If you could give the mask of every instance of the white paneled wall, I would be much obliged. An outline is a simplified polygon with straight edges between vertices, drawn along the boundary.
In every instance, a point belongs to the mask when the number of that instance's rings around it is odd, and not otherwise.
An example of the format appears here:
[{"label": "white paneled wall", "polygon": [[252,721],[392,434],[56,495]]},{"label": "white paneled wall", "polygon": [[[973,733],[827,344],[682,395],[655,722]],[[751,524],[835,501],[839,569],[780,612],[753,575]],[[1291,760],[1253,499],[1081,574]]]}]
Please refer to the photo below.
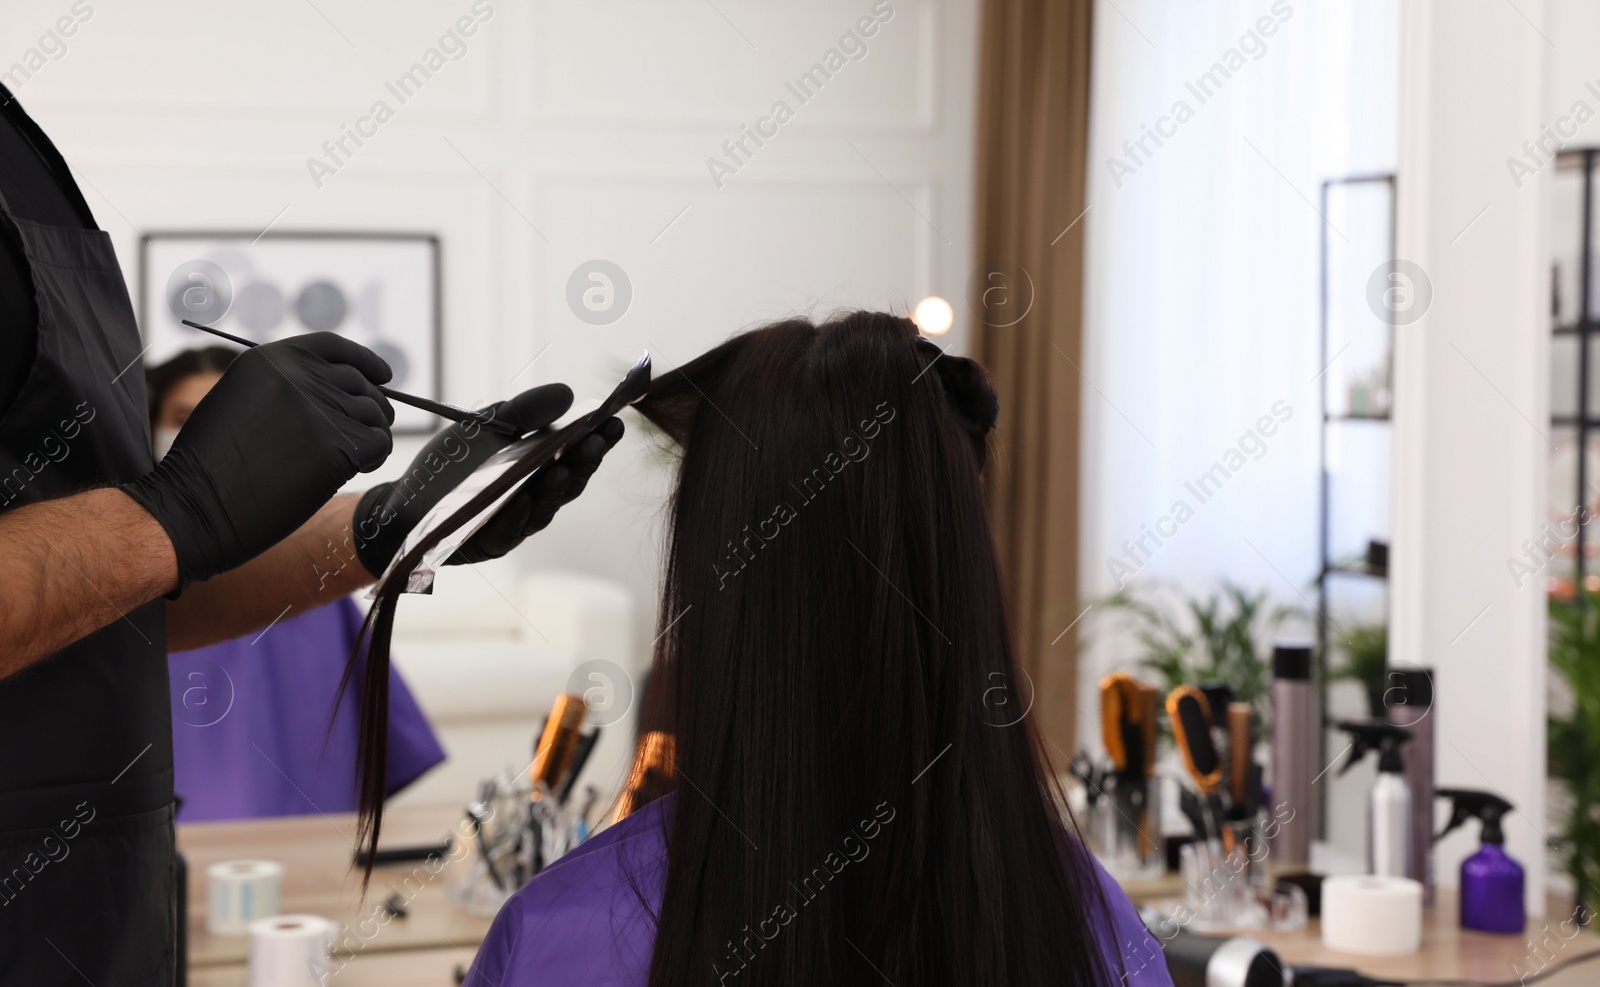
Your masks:
[{"label": "white paneled wall", "polygon": [[[1494,790],[1520,810],[1505,819],[1505,850],[1526,867],[1525,895],[1529,916],[1544,914],[1546,863],[1546,601],[1536,581],[1525,589],[1508,576],[1505,562],[1546,518],[1549,414],[1550,168],[1521,183],[1513,181],[1505,162],[1548,121],[1549,87],[1559,63],[1546,3],[1528,1],[1511,10],[1487,0],[1464,3],[1417,0],[1407,6],[1403,26],[1402,122],[1398,177],[1401,193],[1397,253],[1429,273],[1434,301],[1412,332],[1397,335],[1395,407],[1396,535],[1390,570],[1393,596],[1392,663],[1436,668],[1436,776],[1440,786]],[[1454,833],[1435,849],[1435,872],[1447,887],[1478,842]],[[1505,74],[1492,80],[1480,71],[1491,57]],[[1475,212],[1482,218],[1463,234]]]},{"label": "white paneled wall", "polygon": [[[140,231],[171,229],[362,229],[436,232],[442,239],[445,399],[461,404],[499,397],[539,382],[568,380],[581,397],[601,395],[623,366],[648,346],[662,369],[685,361],[739,328],[797,312],[823,314],[841,307],[905,307],[934,292],[959,301],[968,280],[978,0],[398,0],[238,0],[232,3],[9,0],[0,28],[0,72],[66,155],[135,285]],[[663,471],[637,440],[610,460],[587,494],[522,551],[525,567],[563,567],[619,579],[635,592],[639,642],[652,640]],[[598,257],[620,264],[633,284],[632,309],[614,326],[590,327],[567,310],[565,283],[577,265]],[[718,186],[707,163],[747,126],[769,133]],[[348,127],[372,133],[319,182],[307,164]],[[403,103],[389,88],[434,46],[446,58]],[[835,48],[834,72],[803,101],[790,87]],[[404,442],[382,474],[398,471],[416,445]],[[393,113],[381,123],[361,122],[381,99]],[[952,338],[961,347],[967,324],[960,314]],[[780,125],[773,117],[778,100],[790,108]]]}]

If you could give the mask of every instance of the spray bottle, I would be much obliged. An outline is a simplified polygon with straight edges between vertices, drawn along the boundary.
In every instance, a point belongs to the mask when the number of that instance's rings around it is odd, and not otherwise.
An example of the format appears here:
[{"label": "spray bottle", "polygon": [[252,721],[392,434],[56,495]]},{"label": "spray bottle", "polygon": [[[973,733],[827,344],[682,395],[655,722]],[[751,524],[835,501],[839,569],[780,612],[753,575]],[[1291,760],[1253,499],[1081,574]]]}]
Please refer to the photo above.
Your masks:
[{"label": "spray bottle", "polygon": [[1525,886],[1524,867],[1505,852],[1502,819],[1514,806],[1496,794],[1467,789],[1438,789],[1435,795],[1452,800],[1452,814],[1448,825],[1434,837],[1435,841],[1472,818],[1481,820],[1481,846],[1477,852],[1463,861],[1460,868],[1460,924],[1462,928],[1496,933],[1520,933],[1525,926],[1524,893]]},{"label": "spray bottle", "polygon": [[1374,783],[1369,802],[1369,861],[1372,875],[1407,878],[1411,871],[1411,838],[1412,796],[1404,775],[1401,745],[1412,738],[1407,729],[1378,720],[1365,721],[1339,721],[1335,726],[1351,735],[1350,757],[1340,774],[1346,773],[1370,751],[1379,751],[1378,777]]},{"label": "spray bottle", "polygon": [[1435,755],[1435,694],[1433,669],[1429,668],[1391,668],[1387,673],[1389,685],[1384,694],[1385,717],[1390,723],[1410,731],[1413,738],[1405,750],[1405,776],[1413,798],[1412,855],[1410,876],[1423,884],[1425,908],[1432,905],[1434,885],[1432,858]]}]

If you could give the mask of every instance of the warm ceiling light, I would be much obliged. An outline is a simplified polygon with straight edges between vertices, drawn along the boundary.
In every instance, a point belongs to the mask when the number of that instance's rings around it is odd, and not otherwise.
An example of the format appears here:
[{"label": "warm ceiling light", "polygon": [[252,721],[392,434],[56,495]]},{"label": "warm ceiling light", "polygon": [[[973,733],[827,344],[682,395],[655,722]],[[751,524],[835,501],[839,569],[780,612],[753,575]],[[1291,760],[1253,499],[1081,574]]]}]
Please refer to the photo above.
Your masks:
[{"label": "warm ceiling light", "polygon": [[953,309],[949,302],[939,296],[929,296],[920,301],[915,308],[912,318],[923,335],[932,336],[942,335],[950,329],[953,323]]}]

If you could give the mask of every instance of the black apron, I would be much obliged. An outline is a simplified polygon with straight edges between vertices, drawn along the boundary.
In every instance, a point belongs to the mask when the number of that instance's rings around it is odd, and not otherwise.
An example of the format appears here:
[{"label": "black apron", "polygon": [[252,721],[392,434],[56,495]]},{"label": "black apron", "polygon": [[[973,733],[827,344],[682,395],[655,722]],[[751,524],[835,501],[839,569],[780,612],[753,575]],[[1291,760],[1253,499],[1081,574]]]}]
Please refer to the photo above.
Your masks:
[{"label": "black apron", "polygon": [[[0,679],[0,985],[169,985],[174,979],[175,921],[173,770],[164,601],[157,600],[4,681]],[[35,361],[13,404],[0,415],[0,511],[142,476],[153,467],[140,337],[110,236],[101,230],[46,226],[14,216],[0,195],[0,219],[17,229],[29,265],[39,313]]]}]

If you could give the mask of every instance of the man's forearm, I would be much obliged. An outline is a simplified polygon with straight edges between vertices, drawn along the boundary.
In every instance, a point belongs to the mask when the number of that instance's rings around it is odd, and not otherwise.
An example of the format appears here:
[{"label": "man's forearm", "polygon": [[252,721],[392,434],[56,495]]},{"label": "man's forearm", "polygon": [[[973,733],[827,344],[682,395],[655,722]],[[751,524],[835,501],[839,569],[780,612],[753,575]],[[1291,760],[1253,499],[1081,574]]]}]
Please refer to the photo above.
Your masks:
[{"label": "man's forearm", "polygon": [[21,507],[0,514],[0,679],[6,678],[172,590],[178,583],[177,559],[167,534],[153,516],[119,489],[102,489]]},{"label": "man's forearm", "polygon": [[188,587],[180,598],[167,604],[168,644],[171,651],[195,648],[259,631],[276,623],[333,601],[375,581],[356,556],[351,526],[357,495],[336,497],[288,538],[241,567]]}]

